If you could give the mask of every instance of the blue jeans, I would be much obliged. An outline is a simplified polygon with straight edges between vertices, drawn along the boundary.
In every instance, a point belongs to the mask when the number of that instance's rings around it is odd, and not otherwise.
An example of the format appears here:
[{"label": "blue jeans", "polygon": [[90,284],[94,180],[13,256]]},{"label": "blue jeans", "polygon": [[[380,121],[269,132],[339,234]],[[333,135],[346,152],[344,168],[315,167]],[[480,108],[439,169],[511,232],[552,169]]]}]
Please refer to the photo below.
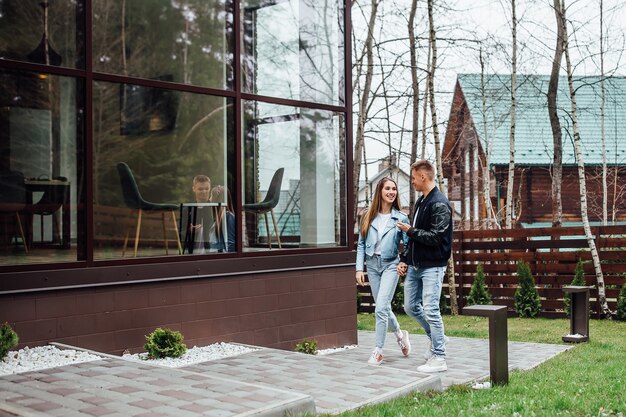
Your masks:
[{"label": "blue jeans", "polygon": [[405,312],[412,317],[422,326],[432,343],[432,353],[437,356],[445,357],[444,336],[444,327],[439,305],[445,267],[419,267],[409,266],[404,283],[404,292]]},{"label": "blue jeans", "polygon": [[376,330],[376,348],[383,349],[388,327],[395,332],[399,331],[400,327],[396,317],[391,308],[391,302],[394,296],[399,277],[396,270],[399,260],[397,257],[390,260],[384,259],[377,255],[366,258],[368,279],[375,302]]}]

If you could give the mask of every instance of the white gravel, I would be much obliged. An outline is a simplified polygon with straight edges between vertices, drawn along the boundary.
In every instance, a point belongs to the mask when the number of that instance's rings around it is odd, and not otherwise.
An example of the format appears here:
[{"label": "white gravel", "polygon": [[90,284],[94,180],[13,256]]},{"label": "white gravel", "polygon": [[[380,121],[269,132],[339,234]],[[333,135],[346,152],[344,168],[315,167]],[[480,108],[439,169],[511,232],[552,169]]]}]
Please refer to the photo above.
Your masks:
[{"label": "white gravel", "polygon": [[[77,363],[100,360],[102,357],[82,351],[70,349],[60,349],[54,346],[49,345],[32,348],[26,347],[18,351],[10,351],[5,359],[0,362],[0,376],[26,372]],[[133,354],[125,354],[121,358],[132,361],[145,362],[162,366],[175,368],[237,355],[258,350],[254,348],[236,344],[226,343],[218,343],[206,346],[189,348],[183,356],[179,358],[147,359],[147,353]],[[357,347],[356,344],[342,347],[316,351],[318,355],[325,355]]]},{"label": "white gravel", "polygon": [[227,357],[234,356],[253,351],[260,350],[240,345],[227,343],[218,343],[202,347],[193,347],[188,349],[184,355],[179,358],[147,359],[147,353],[131,354],[125,354],[121,357],[127,360],[143,362],[148,362],[151,364],[175,368]]},{"label": "white gravel", "polygon": [[51,345],[32,348],[26,347],[18,351],[9,351],[4,360],[0,361],[0,375],[7,375],[49,368],[71,364],[92,361],[102,359],[101,357],[86,352],[67,349],[60,349],[54,346]]}]

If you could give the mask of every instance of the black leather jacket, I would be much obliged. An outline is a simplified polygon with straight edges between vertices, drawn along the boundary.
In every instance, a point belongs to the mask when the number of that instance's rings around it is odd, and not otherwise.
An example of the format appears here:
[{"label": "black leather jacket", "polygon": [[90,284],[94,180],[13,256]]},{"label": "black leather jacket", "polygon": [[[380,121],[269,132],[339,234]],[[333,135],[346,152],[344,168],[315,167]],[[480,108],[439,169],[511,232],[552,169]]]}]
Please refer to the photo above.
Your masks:
[{"label": "black leather jacket", "polygon": [[408,231],[409,243],[408,252],[405,257],[401,257],[401,261],[414,266],[428,267],[445,266],[451,254],[453,230],[451,206],[446,196],[436,187],[425,197],[421,197],[416,203],[410,219],[413,219],[415,211],[419,209],[417,218]]}]

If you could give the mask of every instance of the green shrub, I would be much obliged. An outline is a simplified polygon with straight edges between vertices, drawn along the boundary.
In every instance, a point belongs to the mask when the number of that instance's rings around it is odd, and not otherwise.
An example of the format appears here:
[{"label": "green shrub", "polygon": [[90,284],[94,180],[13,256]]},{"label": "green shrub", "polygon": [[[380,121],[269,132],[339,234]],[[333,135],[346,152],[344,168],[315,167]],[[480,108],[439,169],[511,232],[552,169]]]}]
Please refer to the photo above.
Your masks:
[{"label": "green shrub", "polygon": [[18,344],[19,340],[17,333],[13,330],[9,324],[5,322],[4,324],[0,325],[0,361],[4,359],[10,350]]},{"label": "green shrub", "polygon": [[485,277],[484,270],[482,264],[477,264],[476,275],[473,282],[471,287],[470,292],[467,298],[467,305],[485,305],[492,304],[492,298],[487,288],[485,281]]},{"label": "green shrub", "polygon": [[616,318],[621,321],[626,321],[626,281],[622,286],[618,299],[617,306],[616,314]]},{"label": "green shrub", "polygon": [[450,314],[451,310],[447,303],[446,296],[444,291],[442,287],[442,290],[440,296],[439,304],[440,312],[442,315],[446,314]]},{"label": "green shrub", "polygon": [[515,302],[514,300],[515,309],[519,317],[528,317],[532,318],[537,317],[541,309],[540,298],[532,275],[528,264],[520,259],[517,264],[517,272],[519,283],[519,285],[515,292]]},{"label": "green shrub", "polygon": [[186,346],[183,342],[184,338],[182,334],[178,331],[174,331],[167,328],[158,328],[150,334],[146,336],[146,343],[143,348],[148,352],[148,358],[153,359],[170,357],[171,358],[177,358],[183,355],[186,351]]},{"label": "green shrub", "polygon": [[295,349],[298,353],[299,352],[307,354],[316,355],[317,353],[317,343],[315,340],[311,339],[304,339],[304,340],[296,345]]},{"label": "green shrub", "polygon": [[[575,286],[585,286],[586,284],[583,265],[583,261],[579,259],[576,265],[574,277],[570,285]],[[565,309],[567,317],[570,317],[571,311],[571,293],[564,293],[564,301]]]},{"label": "green shrub", "polygon": [[398,280],[393,299],[392,298],[391,305],[392,311],[395,313],[404,313],[404,287],[402,281]]}]

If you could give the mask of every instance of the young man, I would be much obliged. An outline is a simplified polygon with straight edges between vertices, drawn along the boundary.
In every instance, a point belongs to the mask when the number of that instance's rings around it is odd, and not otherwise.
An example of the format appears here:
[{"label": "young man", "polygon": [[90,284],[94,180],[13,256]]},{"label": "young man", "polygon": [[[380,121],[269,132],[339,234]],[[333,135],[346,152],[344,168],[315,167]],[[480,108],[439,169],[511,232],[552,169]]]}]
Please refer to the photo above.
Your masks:
[{"label": "young man", "polygon": [[420,372],[438,372],[447,370],[445,346],[447,338],[444,334],[444,326],[439,307],[439,303],[444,275],[451,250],[453,229],[451,208],[448,198],[435,186],[435,168],[429,161],[419,160],[411,165],[411,181],[415,190],[422,193],[413,210],[411,224],[399,222],[397,226],[409,236],[408,253],[402,256],[397,268],[400,275],[406,275],[404,283],[404,293],[405,311],[423,327],[429,339],[428,350],[424,356],[428,361],[416,369]]},{"label": "young man", "polygon": [[[212,212],[210,207],[197,207],[192,211],[193,215],[191,219],[190,227],[193,231],[192,236],[194,237],[193,246],[193,254],[204,254],[210,249],[209,236],[209,229],[213,222]],[[195,196],[195,203],[209,203],[211,194],[211,181],[209,177],[205,175],[197,175],[193,178],[192,185],[192,190]]]}]

